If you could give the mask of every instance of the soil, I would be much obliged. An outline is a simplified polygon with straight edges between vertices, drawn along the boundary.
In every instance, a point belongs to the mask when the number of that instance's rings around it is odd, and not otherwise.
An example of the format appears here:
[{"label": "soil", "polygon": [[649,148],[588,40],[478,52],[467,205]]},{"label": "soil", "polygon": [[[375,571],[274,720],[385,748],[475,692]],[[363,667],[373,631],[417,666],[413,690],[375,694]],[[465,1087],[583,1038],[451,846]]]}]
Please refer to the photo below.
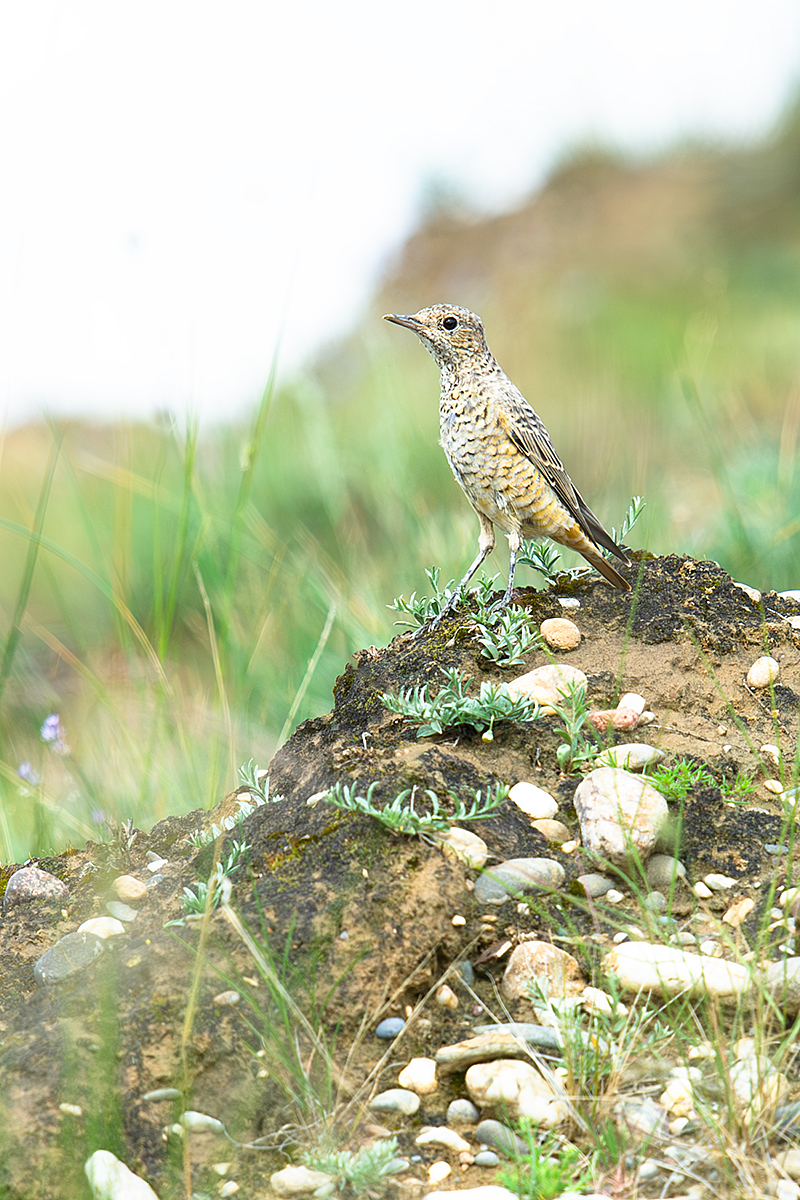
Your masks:
[{"label": "soil", "polygon": [[[300,1004],[336,1041],[335,1058],[342,1095],[351,1097],[387,1049],[373,1034],[379,1018],[409,1015],[460,960],[478,965],[472,996],[449,975],[459,1006],[454,1010],[426,1000],[374,1078],[377,1088],[395,1086],[399,1068],[413,1055],[429,1054],[468,1035],[484,1004],[492,1009],[507,947],[531,937],[555,940],[576,955],[586,978],[602,986],[601,959],[621,923],[641,920],[640,902],[629,892],[620,906],[578,904],[572,881],[593,866],[582,852],[565,853],[545,839],[512,803],[469,827],[487,842],[492,861],[529,856],[553,857],[565,868],[564,886],[527,904],[480,907],[472,894],[477,873],[420,838],[393,836],[374,818],[340,811],[316,797],[337,780],[388,802],[403,788],[434,789],[442,802],[497,783],[534,782],[560,801],[559,819],[578,829],[570,801],[580,777],[558,772],[558,718],[496,725],[492,742],[466,726],[418,739],[413,723],[386,710],[381,694],[427,683],[435,693],[447,668],[459,668],[475,681],[509,679],[548,660],[541,650],[527,655],[525,666],[503,671],[481,658],[469,617],[464,611],[432,633],[398,635],[387,648],[360,651],[335,683],[333,712],[302,724],[269,765],[272,802],[255,810],[232,836],[247,843],[247,864],[233,873],[233,906],[262,949],[267,944]],[[247,1196],[267,1195],[269,1175],[295,1150],[294,1117],[259,1047],[277,1023],[257,961],[222,912],[176,927],[184,888],[210,875],[216,844],[197,850],[186,836],[237,810],[238,789],[213,811],[172,818],[138,834],[132,846],[96,844],[33,862],[66,882],[70,898],[63,904],[28,903],[3,910],[0,925],[0,1195],[16,1200],[88,1196],[82,1165],[93,1149],[109,1149],[149,1180],[161,1199],[219,1187],[213,1164],[225,1160]],[[745,798],[732,803],[716,785],[690,792],[673,821],[672,845],[694,882],[713,870],[735,878],[735,887],[708,902],[712,912],[750,895],[756,903],[742,936],[752,936],[771,882],[787,880],[786,823],[780,804],[762,783],[776,772],[759,748],[779,743],[786,764],[795,762],[800,661],[800,637],[788,620],[800,606],[769,592],[757,604],[717,564],[680,557],[637,557],[635,590],[624,596],[595,579],[565,580],[544,593],[520,588],[515,598],[537,626],[546,617],[570,615],[584,635],[578,649],[559,657],[586,672],[592,708],[613,708],[622,692],[641,692],[656,721],[620,741],[640,740],[706,765],[719,786],[746,775],[755,785]],[[123,871],[148,879],[147,850],[168,859],[138,916],[91,966],[60,984],[37,988],[32,968],[42,952],[89,917],[104,914],[113,879]],[[463,1076],[446,1076],[413,1119],[385,1119],[406,1154],[421,1153],[417,1174],[440,1153],[412,1144],[422,1124],[443,1124],[448,1101],[463,1093]],[[239,1143],[275,1134],[270,1149],[242,1150],[213,1132],[181,1138],[164,1133],[185,1107],[220,1118]],[[744,681],[749,666],[764,653],[780,662],[781,680],[771,693],[751,690]],[[342,1137],[352,1149],[378,1127],[352,1105]],[[493,1171],[474,1167],[461,1176],[455,1158],[453,1177],[466,1187],[493,1181]],[[680,921],[697,904],[687,888],[675,895],[672,913]],[[148,1091],[178,1087],[186,1100],[143,1100]],[[230,987],[242,996],[238,1005],[220,1003]],[[559,598],[577,598],[581,608],[565,613]],[[0,874],[2,888],[18,865],[9,863]],[[510,1012],[532,1019],[527,1000]],[[216,847],[224,860],[232,839]]]}]

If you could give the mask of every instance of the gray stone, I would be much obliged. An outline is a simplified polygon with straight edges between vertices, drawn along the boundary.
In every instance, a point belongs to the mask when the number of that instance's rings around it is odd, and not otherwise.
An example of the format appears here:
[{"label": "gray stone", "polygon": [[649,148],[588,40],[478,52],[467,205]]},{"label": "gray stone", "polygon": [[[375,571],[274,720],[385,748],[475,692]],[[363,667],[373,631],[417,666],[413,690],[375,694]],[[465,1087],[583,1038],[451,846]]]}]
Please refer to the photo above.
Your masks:
[{"label": "gray stone", "polygon": [[447,1111],[447,1122],[455,1124],[474,1124],[478,1122],[479,1118],[479,1111],[475,1105],[469,1100],[465,1098],[461,1098],[452,1101],[449,1105]]},{"label": "gray stone", "polygon": [[4,908],[10,908],[19,904],[37,901],[63,902],[69,897],[69,890],[63,882],[50,873],[35,867],[23,867],[13,873],[8,881],[3,899]]},{"label": "gray stone", "polygon": [[599,873],[587,873],[577,877],[576,881],[583,889],[586,894],[592,898],[599,898],[603,896],[615,886],[615,881],[607,876]]},{"label": "gray stone", "polygon": [[405,1026],[405,1022],[402,1018],[396,1017],[392,1017],[382,1020],[376,1028],[376,1036],[382,1039],[391,1039],[397,1036]]},{"label": "gray stone", "polygon": [[415,1093],[403,1088],[392,1088],[375,1096],[369,1103],[368,1107],[372,1110],[383,1112],[394,1112],[409,1116],[414,1115],[420,1107],[420,1097]]},{"label": "gray stone", "polygon": [[499,1157],[494,1151],[486,1150],[478,1153],[474,1159],[474,1165],[488,1168],[497,1166],[499,1163]]},{"label": "gray stone", "polygon": [[542,1049],[560,1050],[562,1045],[556,1030],[550,1027],[528,1022],[509,1022],[493,1025],[481,1025],[473,1028],[476,1035],[494,1034],[509,1034]]},{"label": "gray stone", "polygon": [[111,915],[117,919],[124,922],[130,922],[136,919],[139,911],[118,900],[115,900],[106,902],[106,908]]},{"label": "gray stone", "polygon": [[89,931],[69,933],[57,942],[39,958],[34,967],[34,976],[39,986],[55,984],[86,968],[103,952],[104,940]]},{"label": "gray stone", "polygon": [[651,889],[667,894],[677,885],[678,881],[686,878],[686,869],[682,862],[671,855],[661,854],[653,854],[646,864],[645,872],[647,881]]},{"label": "gray stone", "polygon": [[529,1153],[529,1146],[525,1141],[500,1122],[492,1119],[485,1119],[480,1122],[476,1128],[473,1136],[474,1140],[481,1144],[493,1147],[507,1157],[511,1158]]},{"label": "gray stone", "polygon": [[484,871],[475,884],[474,897],[480,903],[502,904],[511,896],[521,895],[543,889],[553,889],[559,887],[563,882],[565,874],[562,866],[554,860],[546,858],[522,858],[509,860]]}]

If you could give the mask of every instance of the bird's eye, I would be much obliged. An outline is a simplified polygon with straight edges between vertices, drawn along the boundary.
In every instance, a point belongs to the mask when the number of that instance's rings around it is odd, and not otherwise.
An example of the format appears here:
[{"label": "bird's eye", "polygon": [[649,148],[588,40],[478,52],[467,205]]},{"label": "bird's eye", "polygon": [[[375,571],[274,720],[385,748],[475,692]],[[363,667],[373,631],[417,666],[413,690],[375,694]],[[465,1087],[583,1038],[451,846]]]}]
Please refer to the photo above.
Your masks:
[{"label": "bird's eye", "polygon": [[442,324],[445,329],[449,331],[453,331],[457,327],[458,323],[457,319],[453,316],[449,316],[444,319]]}]

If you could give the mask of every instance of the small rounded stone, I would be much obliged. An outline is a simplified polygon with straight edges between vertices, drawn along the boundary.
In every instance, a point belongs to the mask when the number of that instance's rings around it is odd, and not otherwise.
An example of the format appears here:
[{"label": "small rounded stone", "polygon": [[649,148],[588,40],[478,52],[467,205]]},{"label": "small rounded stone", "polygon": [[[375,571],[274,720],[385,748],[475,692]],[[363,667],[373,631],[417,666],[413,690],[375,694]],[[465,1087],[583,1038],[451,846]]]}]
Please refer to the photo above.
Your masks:
[{"label": "small rounded stone", "polygon": [[4,907],[9,908],[19,904],[42,900],[56,902],[63,902],[69,897],[69,890],[63,882],[50,873],[35,867],[23,867],[14,872],[8,880],[3,899]]},{"label": "small rounded stone", "polygon": [[125,903],[138,903],[147,896],[147,888],[145,884],[131,875],[123,875],[114,880],[112,887],[117,899]]},{"label": "small rounded stone", "polygon": [[780,666],[776,660],[768,656],[762,656],[754,662],[747,673],[746,680],[748,685],[755,689],[762,689],[777,681],[780,675]]},{"label": "small rounded stone", "polygon": [[396,1037],[402,1030],[405,1026],[405,1020],[399,1017],[389,1017],[380,1022],[375,1031],[378,1038],[390,1040]]},{"label": "small rounded stone", "polygon": [[581,633],[575,623],[567,618],[551,618],[542,622],[540,626],[540,632],[551,649],[563,651],[569,651],[579,647],[581,640]]},{"label": "small rounded stone", "polygon": [[464,1098],[453,1100],[449,1105],[447,1111],[447,1120],[448,1124],[477,1124],[480,1115],[477,1107],[469,1100]]},{"label": "small rounded stone", "polygon": [[406,1089],[420,1095],[428,1095],[437,1091],[436,1064],[435,1060],[425,1057],[412,1058],[399,1074],[398,1081],[401,1088]]},{"label": "small rounded stone", "polygon": [[532,828],[539,832],[548,841],[562,846],[572,838],[572,831],[560,821],[551,819],[538,819],[531,822]]},{"label": "small rounded stone", "polygon": [[126,932],[123,923],[110,916],[108,917],[99,917],[87,919],[78,928],[77,933],[88,932],[94,934],[101,938],[107,938],[121,935]]},{"label": "small rounded stone", "polygon": [[533,819],[552,819],[558,810],[558,803],[548,792],[527,781],[520,781],[509,790],[509,798],[516,806]]},{"label": "small rounded stone", "polygon": [[404,1088],[391,1088],[377,1095],[369,1102],[368,1107],[374,1111],[385,1112],[396,1112],[402,1115],[411,1116],[417,1112],[420,1106],[420,1098],[416,1093]]},{"label": "small rounded stone", "polygon": [[494,1152],[490,1150],[486,1150],[478,1153],[474,1159],[474,1164],[480,1167],[487,1167],[485,1168],[496,1167],[499,1163],[499,1156]]}]

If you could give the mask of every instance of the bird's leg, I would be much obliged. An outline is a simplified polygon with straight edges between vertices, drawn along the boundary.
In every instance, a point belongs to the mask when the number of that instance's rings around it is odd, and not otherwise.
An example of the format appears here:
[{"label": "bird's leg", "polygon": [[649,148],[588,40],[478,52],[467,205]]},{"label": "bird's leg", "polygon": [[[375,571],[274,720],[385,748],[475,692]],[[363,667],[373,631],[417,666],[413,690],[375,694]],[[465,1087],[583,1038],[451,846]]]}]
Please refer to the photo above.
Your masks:
[{"label": "bird's leg", "polygon": [[436,628],[443,618],[451,612],[458,604],[464,587],[472,577],[495,545],[495,537],[493,524],[480,511],[478,515],[480,523],[479,552],[459,583],[446,605],[430,624],[428,628]]},{"label": "bird's leg", "polygon": [[501,600],[493,606],[493,610],[497,611],[507,607],[510,602],[512,597],[514,577],[517,557],[522,544],[522,539],[519,531],[515,531],[508,534],[509,549],[510,553],[509,576],[507,588]]}]

